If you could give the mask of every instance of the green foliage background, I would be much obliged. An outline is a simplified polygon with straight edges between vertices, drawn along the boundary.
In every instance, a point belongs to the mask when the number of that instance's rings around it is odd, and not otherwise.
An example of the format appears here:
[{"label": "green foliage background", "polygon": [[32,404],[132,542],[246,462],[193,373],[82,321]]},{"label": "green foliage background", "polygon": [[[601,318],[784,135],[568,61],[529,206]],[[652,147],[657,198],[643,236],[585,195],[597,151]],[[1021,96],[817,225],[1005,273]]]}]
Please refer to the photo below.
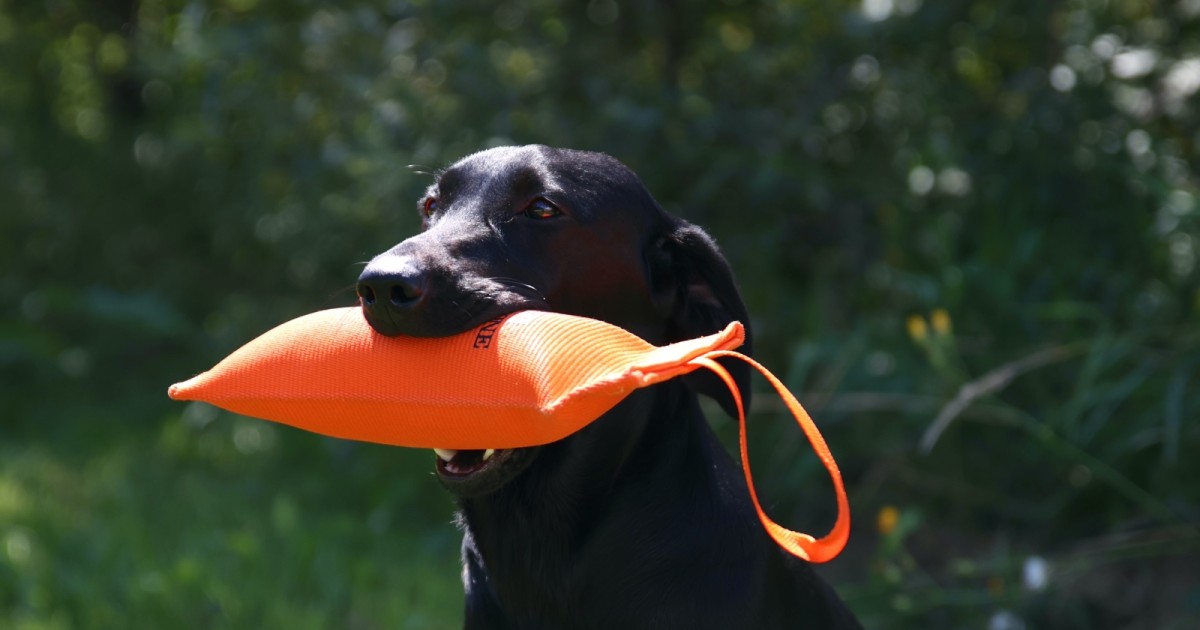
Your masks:
[{"label": "green foliage background", "polygon": [[[339,442],[165,399],[166,386],[203,368],[267,327],[315,308],[350,304],[359,264],[418,228],[413,203],[432,170],[481,147],[535,142],[610,152],[634,168],[665,207],[711,229],[741,278],[764,361],[784,377],[821,423],[848,479],[857,524],[849,549],[823,570],[872,628],[1191,628],[1200,623],[1200,464],[1200,308],[1197,90],[1200,86],[1200,3],[1195,0],[966,0],[563,2],[232,0],[0,0],[0,626],[18,628],[237,627],[445,628],[461,622],[453,506],[432,477],[427,453]],[[797,528],[820,532],[832,519],[827,480],[787,421],[763,394],[752,427],[756,471],[776,518]],[[729,421],[710,413],[717,429],[732,439]]]}]

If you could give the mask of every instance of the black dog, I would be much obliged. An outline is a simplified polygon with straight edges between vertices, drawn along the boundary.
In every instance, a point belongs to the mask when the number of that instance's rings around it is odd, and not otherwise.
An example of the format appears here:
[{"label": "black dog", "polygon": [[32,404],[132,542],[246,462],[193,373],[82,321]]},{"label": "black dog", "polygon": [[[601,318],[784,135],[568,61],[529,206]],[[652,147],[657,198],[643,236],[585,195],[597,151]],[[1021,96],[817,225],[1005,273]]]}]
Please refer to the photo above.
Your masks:
[{"label": "black dog", "polygon": [[[834,592],[805,564],[774,545],[758,522],[739,468],[716,439],[699,410],[696,390],[715,396],[729,409],[730,397],[714,378],[697,374],[636,392],[604,416],[570,438],[543,447],[494,451],[438,451],[437,475],[460,502],[466,599],[465,627],[497,629],[838,628],[859,626]],[[500,315],[524,309],[549,310],[606,320],[659,345],[715,332],[732,320],[749,321],[727,263],[704,231],[664,212],[630,169],[608,155],[536,146],[496,148],[468,156],[441,173],[419,205],[426,229],[372,260],[360,277],[358,290],[368,322],[384,335],[443,336],[463,332]],[[728,365],[746,392],[747,366]]]}]

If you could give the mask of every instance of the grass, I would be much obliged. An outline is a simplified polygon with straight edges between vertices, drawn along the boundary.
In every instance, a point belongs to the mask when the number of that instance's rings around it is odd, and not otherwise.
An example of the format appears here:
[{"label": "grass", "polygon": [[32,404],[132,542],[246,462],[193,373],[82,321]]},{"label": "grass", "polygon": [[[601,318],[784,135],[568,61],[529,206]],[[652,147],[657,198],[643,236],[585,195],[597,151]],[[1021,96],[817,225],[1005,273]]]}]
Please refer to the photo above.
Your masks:
[{"label": "grass", "polygon": [[[1200,619],[1197,462],[1188,457],[1200,440],[1200,400],[1190,387],[1200,366],[1195,333],[1185,329],[1101,334],[1061,344],[998,352],[941,324],[922,326],[866,323],[850,333],[763,352],[821,425],[846,477],[855,517],[851,543],[842,557],[820,568],[871,628],[947,627],[1190,628]],[[461,626],[462,599],[452,501],[432,477],[429,453],[337,441],[165,398],[162,375],[178,368],[131,364],[92,382],[99,368],[60,372],[52,389],[47,374],[10,373],[0,428],[0,628],[453,628]],[[827,477],[772,396],[758,391],[750,424],[751,449],[760,496],[779,523],[819,534],[833,520]],[[709,418],[729,446],[736,444],[735,425],[710,406]],[[1030,582],[1030,567],[1045,566],[1043,581]]]},{"label": "grass", "polygon": [[461,625],[461,587],[458,582],[458,534],[450,523],[453,508],[432,477],[426,453],[336,442],[195,406],[162,419],[161,425],[127,423],[105,439],[73,441],[69,450],[60,443],[4,443],[0,456],[0,626],[20,629],[167,627],[242,628],[449,628]]}]

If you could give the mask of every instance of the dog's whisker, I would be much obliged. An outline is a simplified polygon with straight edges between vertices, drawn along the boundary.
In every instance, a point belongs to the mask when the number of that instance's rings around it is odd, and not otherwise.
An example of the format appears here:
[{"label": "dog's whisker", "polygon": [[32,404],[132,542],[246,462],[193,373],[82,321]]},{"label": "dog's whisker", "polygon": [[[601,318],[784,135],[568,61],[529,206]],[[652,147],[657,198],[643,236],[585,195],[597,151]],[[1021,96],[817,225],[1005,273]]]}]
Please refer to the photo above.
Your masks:
[{"label": "dog's whisker", "polygon": [[490,277],[487,279],[498,282],[524,287],[536,292],[538,290],[532,285],[513,278],[503,277]]},{"label": "dog's whisker", "polygon": [[450,301],[451,305],[457,308],[465,314],[469,316],[473,315],[470,310],[462,305],[457,301]]},{"label": "dog's whisker", "polygon": [[350,292],[354,294],[354,305],[360,304],[360,299],[357,293],[356,284],[351,284],[339,288],[327,295],[325,302],[325,306],[328,306],[340,303],[347,292]]},{"label": "dog's whisker", "polygon": [[538,288],[532,285],[513,278],[501,277],[490,277],[488,280],[505,286],[511,289],[524,289],[527,291],[516,291],[520,294],[531,299],[536,299],[544,302],[547,301]]},{"label": "dog's whisker", "polygon": [[416,174],[434,177],[438,176],[439,172],[439,169],[416,164],[411,164],[406,166],[410,171]]}]

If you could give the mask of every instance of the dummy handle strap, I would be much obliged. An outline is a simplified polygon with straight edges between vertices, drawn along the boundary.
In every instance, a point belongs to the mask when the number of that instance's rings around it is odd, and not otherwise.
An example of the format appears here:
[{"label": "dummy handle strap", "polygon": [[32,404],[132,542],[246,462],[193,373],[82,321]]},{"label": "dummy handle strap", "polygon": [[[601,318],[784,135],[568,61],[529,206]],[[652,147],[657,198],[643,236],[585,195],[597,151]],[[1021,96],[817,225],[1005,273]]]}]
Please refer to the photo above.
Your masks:
[{"label": "dummy handle strap", "polygon": [[[815,563],[827,562],[837,556],[846,545],[850,531],[850,517],[848,501],[839,469],[824,439],[815,424],[799,402],[775,376],[763,366],[749,357],[734,351],[714,350],[692,359],[691,363],[711,369],[726,384],[735,401],[738,411],[740,454],[742,465],[750,495],[760,520],[771,538],[787,551],[800,558]],[[746,419],[742,398],[738,388],[729,372],[714,359],[723,357],[734,358],[744,361],[759,371],[774,387],[804,432],[813,449],[832,478],[837,503],[838,515],[833,527],[827,535],[819,539],[807,534],[790,530],[774,522],[765,512],[759,502],[752,478],[748,455]]]}]

